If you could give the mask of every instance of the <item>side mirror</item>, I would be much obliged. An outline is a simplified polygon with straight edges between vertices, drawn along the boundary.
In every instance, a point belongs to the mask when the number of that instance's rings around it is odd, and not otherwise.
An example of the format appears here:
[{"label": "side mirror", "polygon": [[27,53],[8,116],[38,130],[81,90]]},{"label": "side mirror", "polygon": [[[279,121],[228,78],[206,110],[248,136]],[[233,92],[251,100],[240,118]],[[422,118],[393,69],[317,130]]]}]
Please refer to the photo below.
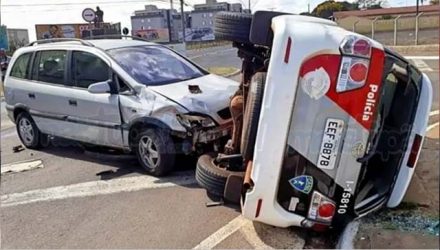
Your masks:
[{"label": "side mirror", "polygon": [[105,82],[100,82],[94,83],[90,85],[89,84],[88,91],[89,93],[96,94],[110,93],[111,91],[111,89],[108,81],[103,81]]}]

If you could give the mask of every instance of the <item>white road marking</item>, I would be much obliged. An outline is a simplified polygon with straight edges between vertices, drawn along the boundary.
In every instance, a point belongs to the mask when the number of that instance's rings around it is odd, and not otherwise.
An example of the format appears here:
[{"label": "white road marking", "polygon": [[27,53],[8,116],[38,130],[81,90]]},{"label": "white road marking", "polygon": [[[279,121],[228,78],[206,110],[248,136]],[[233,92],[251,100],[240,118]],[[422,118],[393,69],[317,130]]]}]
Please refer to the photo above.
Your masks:
[{"label": "white road marking", "polygon": [[410,59],[411,60],[415,59],[418,60],[416,59],[423,60],[439,60],[439,56],[405,56],[406,59]]},{"label": "white road marking", "polygon": [[8,164],[1,165],[1,174],[7,173],[10,172],[15,172],[13,173],[21,172],[38,168],[43,168],[44,166],[41,160],[32,160],[34,161],[19,162]]},{"label": "white road marking", "polygon": [[254,249],[266,249],[271,248],[266,244],[264,243],[262,239],[258,236],[258,234],[255,229],[251,221],[249,221],[245,223],[240,230],[243,234],[247,241],[251,244]]},{"label": "white road marking", "polygon": [[3,133],[1,134],[1,138],[3,139],[8,138],[13,136],[17,136],[19,135],[15,132],[17,131],[12,131],[14,132],[6,133],[7,134]]},{"label": "white road marking", "polygon": [[81,183],[64,186],[60,186],[43,189],[32,190],[20,193],[5,194],[1,196],[1,207],[7,207],[37,202],[58,200],[62,199],[84,197],[117,193],[137,191],[147,189],[152,189],[170,187],[181,185],[188,185],[195,184],[194,173],[193,171],[184,171],[175,176],[160,178],[149,176],[141,176],[122,178],[110,180],[104,180]]},{"label": "white road marking", "polygon": [[243,217],[240,215],[218,230],[204,240],[192,249],[212,249],[229,236],[235,232],[245,224],[247,220]]},{"label": "white road marking", "polygon": [[439,110],[433,110],[435,111],[431,111],[429,115],[430,116],[440,115],[439,114]]},{"label": "white road marking", "polygon": [[299,235],[297,230],[294,230],[290,228],[284,228],[276,227],[265,224],[258,222],[247,221],[240,230],[247,241],[252,245],[254,249],[304,249],[305,240]]},{"label": "white road marking", "polygon": [[427,72],[433,71],[434,70],[430,68],[428,64],[426,64],[423,60],[419,59],[412,59],[412,60],[415,65],[420,71]]},{"label": "white road marking", "polygon": [[427,127],[427,131],[429,131],[433,129],[438,126],[439,126],[440,123],[439,122],[435,122],[437,123],[432,124]]},{"label": "white road marking", "polygon": [[1,130],[5,130],[12,127],[15,127],[15,124],[11,121],[9,119],[7,120],[1,121],[1,125],[0,126]]}]

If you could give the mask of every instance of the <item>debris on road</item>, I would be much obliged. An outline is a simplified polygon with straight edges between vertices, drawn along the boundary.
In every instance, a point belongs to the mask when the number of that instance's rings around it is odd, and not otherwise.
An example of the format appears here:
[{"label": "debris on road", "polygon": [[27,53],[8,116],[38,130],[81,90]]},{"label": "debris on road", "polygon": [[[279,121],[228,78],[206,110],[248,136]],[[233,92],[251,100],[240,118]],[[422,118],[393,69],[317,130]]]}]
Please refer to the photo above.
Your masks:
[{"label": "debris on road", "polygon": [[14,153],[17,153],[26,149],[21,145],[17,145],[19,146],[15,146],[12,148]]},{"label": "debris on road", "polygon": [[206,207],[220,206],[225,204],[224,203],[223,199],[218,200],[220,201],[211,201],[206,203]]},{"label": "debris on road", "polygon": [[1,174],[12,172],[14,173],[26,171],[39,168],[43,168],[44,166],[41,160],[31,160],[33,161],[19,162],[8,164],[6,164],[1,166]]},{"label": "debris on road", "polygon": [[364,218],[363,221],[364,222],[376,225],[381,226],[386,229],[414,232],[419,232],[439,236],[439,217],[426,215],[416,210],[398,210],[396,211],[386,210],[381,213],[378,213]]}]

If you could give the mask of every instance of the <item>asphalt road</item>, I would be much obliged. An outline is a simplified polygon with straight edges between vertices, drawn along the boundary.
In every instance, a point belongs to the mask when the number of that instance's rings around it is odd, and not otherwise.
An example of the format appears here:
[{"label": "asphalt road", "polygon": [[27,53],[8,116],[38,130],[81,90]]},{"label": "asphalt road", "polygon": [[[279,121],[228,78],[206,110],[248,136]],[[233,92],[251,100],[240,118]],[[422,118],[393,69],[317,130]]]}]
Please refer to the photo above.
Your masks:
[{"label": "asphalt road", "polygon": [[237,55],[237,49],[230,46],[224,46],[219,48],[206,50],[194,53],[189,53],[189,57],[196,63],[201,66],[205,68],[216,67],[233,67],[238,69],[241,68],[241,59]]},{"label": "asphalt road", "polygon": [[[4,106],[2,102],[1,113],[1,158],[2,170],[17,162],[41,160],[42,164],[31,170],[13,173],[1,173],[1,248],[195,248],[250,248],[271,246],[277,248],[302,248],[312,237],[299,229],[278,229],[241,219],[238,207],[230,206],[206,207],[206,203],[211,201],[204,190],[198,187],[194,179],[195,160],[191,158],[179,159],[176,164],[177,170],[172,176],[160,179],[144,175],[135,158],[129,155],[118,155],[85,151],[76,145],[60,139],[54,141],[56,145],[40,151],[26,149],[17,153],[13,152],[12,147],[20,145],[15,129],[5,116]],[[235,49],[223,47],[190,55],[199,64],[205,67],[218,66],[230,66],[240,68]],[[424,70],[432,81],[434,89],[434,101],[433,110],[438,110],[439,74],[438,60],[414,59],[420,60],[427,65]],[[430,124],[440,121],[437,114],[431,117]]]}]

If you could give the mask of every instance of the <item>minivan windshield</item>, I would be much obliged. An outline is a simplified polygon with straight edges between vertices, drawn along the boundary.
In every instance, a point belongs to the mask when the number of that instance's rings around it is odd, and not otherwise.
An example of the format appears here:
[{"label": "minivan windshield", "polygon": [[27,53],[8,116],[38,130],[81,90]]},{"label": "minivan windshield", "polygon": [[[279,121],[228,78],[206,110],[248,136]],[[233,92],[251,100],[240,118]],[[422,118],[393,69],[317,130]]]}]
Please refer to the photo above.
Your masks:
[{"label": "minivan windshield", "polygon": [[165,47],[155,45],[149,46],[138,46],[121,48],[108,50],[108,52],[121,67],[132,77],[138,82],[148,86],[156,86],[168,84],[195,78],[205,75],[202,71],[194,65],[182,57],[171,50]]}]

